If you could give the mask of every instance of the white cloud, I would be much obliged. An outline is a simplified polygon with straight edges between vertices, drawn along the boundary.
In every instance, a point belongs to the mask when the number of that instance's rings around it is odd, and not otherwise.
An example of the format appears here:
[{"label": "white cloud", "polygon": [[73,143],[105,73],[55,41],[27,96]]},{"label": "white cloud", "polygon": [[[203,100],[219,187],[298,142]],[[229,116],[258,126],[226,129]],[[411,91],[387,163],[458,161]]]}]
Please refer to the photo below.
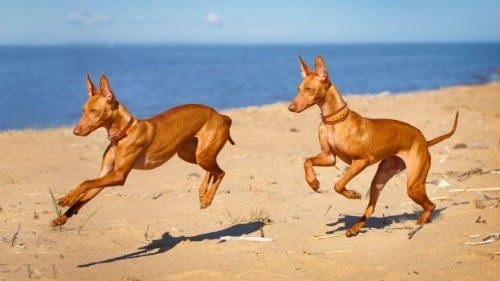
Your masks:
[{"label": "white cloud", "polygon": [[206,20],[209,24],[216,25],[220,25],[222,23],[222,19],[216,14],[214,13],[210,13],[206,15]]},{"label": "white cloud", "polygon": [[109,18],[106,16],[89,11],[77,11],[75,12],[69,13],[66,17],[67,21],[74,24],[90,25],[103,24],[109,22]]}]

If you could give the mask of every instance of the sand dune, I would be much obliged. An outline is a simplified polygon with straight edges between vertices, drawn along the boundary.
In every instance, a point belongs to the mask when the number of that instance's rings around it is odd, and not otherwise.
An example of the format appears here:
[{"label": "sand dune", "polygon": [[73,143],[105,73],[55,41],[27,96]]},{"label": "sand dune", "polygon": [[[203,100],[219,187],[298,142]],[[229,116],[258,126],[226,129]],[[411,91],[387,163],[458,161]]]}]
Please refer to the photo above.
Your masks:
[{"label": "sand dune", "polygon": [[[389,182],[381,196],[374,216],[367,224],[364,232],[353,238],[346,238],[343,232],[363,214],[367,199],[350,201],[333,192],[332,186],[347,165],[338,162],[337,168],[316,168],[322,193],[314,193],[305,183],[302,165],[304,158],[318,153],[317,131],[319,110],[315,107],[301,114],[288,113],[285,103],[225,111],[233,119],[232,136],[237,145],[227,145],[218,158],[226,175],[212,205],[206,210],[199,210],[197,190],[203,175],[202,169],[175,158],[154,171],[132,171],[125,186],[108,188],[63,227],[54,229],[48,225],[55,213],[49,190],[59,197],[79,183],[96,175],[102,153],[108,142],[103,129],[86,138],[72,136],[70,127],[37,131],[10,131],[0,133],[0,239],[0,280],[221,280],[500,280],[500,242],[476,246],[465,245],[466,242],[478,242],[487,234],[500,232],[499,191],[471,192],[467,189],[500,187],[500,82],[485,85],[461,86],[400,95],[346,96],[350,109],[368,117],[394,118],[416,125],[429,140],[450,130],[456,109],[460,109],[459,127],[453,137],[431,148],[432,164],[428,179],[427,191],[438,207],[432,222],[419,231],[411,241],[407,239],[408,228],[413,226],[420,208],[411,202],[405,191],[405,172],[401,173]],[[349,184],[354,189],[365,195],[376,167],[370,167]],[[219,241],[220,236],[259,236],[263,233],[275,242]],[[482,194],[495,199],[483,200]]]}]

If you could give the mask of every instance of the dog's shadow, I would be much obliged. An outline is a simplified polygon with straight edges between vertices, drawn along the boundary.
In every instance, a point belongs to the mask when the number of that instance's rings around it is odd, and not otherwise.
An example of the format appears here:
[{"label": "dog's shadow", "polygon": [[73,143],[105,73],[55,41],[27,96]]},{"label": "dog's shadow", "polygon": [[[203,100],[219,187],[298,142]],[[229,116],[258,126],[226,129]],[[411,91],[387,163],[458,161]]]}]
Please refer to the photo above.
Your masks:
[{"label": "dog's shadow", "polygon": [[111,263],[122,260],[151,256],[164,253],[175,247],[178,244],[183,241],[219,240],[221,236],[239,236],[252,233],[258,230],[264,226],[264,223],[260,222],[250,222],[248,223],[238,224],[218,231],[206,233],[188,237],[184,236],[175,237],[170,235],[169,232],[165,232],[160,239],[153,240],[150,244],[140,247],[137,251],[120,256],[85,264],[78,265],[78,267],[88,267],[99,264]]},{"label": "dog's shadow", "polygon": [[[422,212],[417,213],[404,213],[399,215],[385,216],[381,217],[375,216],[369,218],[365,224],[364,229],[369,228],[382,229],[393,224],[403,223],[407,221],[412,221],[416,222]],[[341,231],[345,231],[351,227],[359,221],[361,217],[357,216],[345,215],[334,222],[326,224],[327,226],[334,227],[339,226],[332,230],[327,231],[326,234],[333,234]],[[445,206],[444,208],[436,209],[432,212],[431,221],[439,217],[441,212],[447,208]]]}]

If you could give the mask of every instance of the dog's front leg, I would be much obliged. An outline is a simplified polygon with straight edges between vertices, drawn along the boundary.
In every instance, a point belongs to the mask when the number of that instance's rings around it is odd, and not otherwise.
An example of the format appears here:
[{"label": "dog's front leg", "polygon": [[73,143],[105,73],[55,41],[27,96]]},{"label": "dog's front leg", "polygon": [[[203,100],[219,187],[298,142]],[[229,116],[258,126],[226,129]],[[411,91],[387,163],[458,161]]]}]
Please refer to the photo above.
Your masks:
[{"label": "dog's front leg", "polygon": [[334,166],[336,162],[336,158],[334,154],[329,152],[324,152],[324,151],[313,157],[307,158],[304,162],[305,178],[310,187],[317,193],[320,185],[313,168],[313,166]]},{"label": "dog's front leg", "polygon": [[125,181],[129,171],[113,171],[103,177],[85,181],[80,184],[74,189],[70,191],[67,195],[63,197],[58,200],[58,205],[63,207],[67,207],[72,205],[76,203],[81,195],[89,190],[96,188],[101,188],[110,186],[123,185]]},{"label": "dog's front leg", "polygon": [[[76,215],[81,208],[98,194],[103,188],[102,187],[89,190],[83,193],[75,204],[71,205],[71,207],[58,217],[52,221],[52,225],[55,226],[64,225],[68,219],[74,215]],[[114,163],[115,151],[114,146],[110,144],[107,148],[104,153],[102,162],[101,166],[99,170],[98,177],[103,177],[109,173],[114,169]]]},{"label": "dog's front leg", "polygon": [[362,171],[369,165],[369,161],[364,159],[357,159],[352,162],[351,165],[343,176],[335,183],[334,187],[335,191],[341,194],[349,199],[361,199],[361,195],[357,192],[352,190],[347,190],[345,187],[349,181],[357,175]]},{"label": "dog's front leg", "polygon": [[336,156],[331,150],[328,143],[326,125],[325,127],[322,123],[319,128],[319,139],[321,150],[319,154],[313,157],[308,158],[304,161],[305,177],[306,181],[312,189],[317,193],[319,189],[319,181],[318,181],[314,171],[313,166],[334,166],[336,162]]},{"label": "dog's front leg", "polygon": [[58,200],[58,204],[61,206],[71,206],[77,202],[82,194],[90,190],[97,188],[102,188],[110,186],[123,185],[130,171],[133,167],[138,156],[142,153],[142,149],[134,149],[129,147],[121,149],[116,148],[114,163],[114,169],[105,175],[92,180],[84,181],[66,195]]}]

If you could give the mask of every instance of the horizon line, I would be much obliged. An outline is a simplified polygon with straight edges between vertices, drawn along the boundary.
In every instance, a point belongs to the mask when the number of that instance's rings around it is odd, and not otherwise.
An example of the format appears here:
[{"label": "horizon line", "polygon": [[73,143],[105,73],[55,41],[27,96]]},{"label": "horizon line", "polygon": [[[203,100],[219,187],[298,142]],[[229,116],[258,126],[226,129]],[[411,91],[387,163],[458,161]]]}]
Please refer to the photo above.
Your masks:
[{"label": "horizon line", "polygon": [[405,45],[446,44],[500,44],[500,41],[494,40],[460,41],[455,41],[377,41],[325,42],[69,42],[47,43],[30,43],[26,42],[20,43],[0,43],[0,47],[58,47],[73,46],[77,47],[94,46],[104,47],[127,46],[273,46],[294,45],[298,46],[317,45]]}]

